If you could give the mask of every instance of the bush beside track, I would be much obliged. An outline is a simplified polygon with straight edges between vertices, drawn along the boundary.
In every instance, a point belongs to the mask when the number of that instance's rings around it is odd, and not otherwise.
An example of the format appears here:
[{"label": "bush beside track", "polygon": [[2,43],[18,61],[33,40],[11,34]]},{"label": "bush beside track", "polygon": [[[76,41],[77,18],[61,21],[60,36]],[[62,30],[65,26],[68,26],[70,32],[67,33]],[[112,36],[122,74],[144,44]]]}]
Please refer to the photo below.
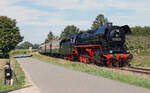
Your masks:
[{"label": "bush beside track", "polygon": [[33,52],[37,52],[37,49],[35,49],[31,51],[28,50],[30,49],[18,49],[14,50],[9,53],[10,55],[10,56],[14,57],[15,56],[28,56],[32,54]]},{"label": "bush beside track", "polygon": [[133,57],[133,61],[132,59],[131,64],[132,66],[141,67],[146,67],[150,68],[150,36],[141,36],[143,35],[137,36],[133,35],[129,35],[128,37],[127,35],[127,39],[126,43],[128,47],[130,50],[130,52],[134,55]]},{"label": "bush beside track", "polygon": [[133,60],[131,62],[131,66],[139,67],[143,67],[150,68],[150,56],[145,56],[147,55],[143,56],[139,56],[137,55],[135,56],[134,56]]},{"label": "bush beside track", "polygon": [[33,57],[34,58],[38,59],[39,60],[44,61],[49,63],[54,64],[67,68],[74,70],[75,70],[83,72],[94,75],[98,76],[102,76],[102,77],[111,79],[116,80],[122,82],[128,83],[134,85],[143,87],[148,88],[150,89],[150,79],[146,77],[133,74],[134,73],[125,73],[121,71],[121,72],[117,70],[114,70],[106,68],[95,66],[96,65],[85,64],[77,62],[68,61],[61,59],[50,57],[49,57],[42,55],[38,54],[34,54]]},{"label": "bush beside track", "polygon": [[14,78],[13,76],[14,82],[15,83],[11,86],[7,86],[9,85],[5,86],[4,83],[4,66],[6,62],[8,59],[0,59],[0,92],[9,91],[17,89],[24,87],[25,81],[25,75],[22,69],[18,63],[15,59],[11,58],[11,67],[13,68],[14,74]]},{"label": "bush beside track", "polygon": [[146,56],[144,55],[149,56],[150,56],[150,36],[138,36],[128,35],[127,38],[126,43],[131,53],[134,54],[135,57],[135,55],[144,56],[142,55]]}]

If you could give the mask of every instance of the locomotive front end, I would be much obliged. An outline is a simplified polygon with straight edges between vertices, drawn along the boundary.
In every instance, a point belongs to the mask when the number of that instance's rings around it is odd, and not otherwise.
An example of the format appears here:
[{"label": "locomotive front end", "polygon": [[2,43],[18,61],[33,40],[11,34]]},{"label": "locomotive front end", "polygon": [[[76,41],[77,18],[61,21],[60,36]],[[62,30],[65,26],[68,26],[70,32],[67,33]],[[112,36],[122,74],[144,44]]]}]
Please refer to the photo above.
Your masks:
[{"label": "locomotive front end", "polygon": [[105,57],[105,61],[108,67],[109,66],[120,67],[125,66],[129,66],[130,64],[130,62],[133,57],[133,55],[131,54],[112,54],[108,55],[109,54],[105,55],[102,55]]},{"label": "locomotive front end", "polygon": [[121,67],[126,65],[130,65],[130,62],[133,57],[133,56],[128,49],[125,43],[125,38],[126,34],[131,33],[130,28],[126,25],[121,27],[117,26],[110,26],[106,29],[108,29],[106,33],[106,40],[105,44],[102,44],[103,58],[103,60],[107,66],[114,66]]}]

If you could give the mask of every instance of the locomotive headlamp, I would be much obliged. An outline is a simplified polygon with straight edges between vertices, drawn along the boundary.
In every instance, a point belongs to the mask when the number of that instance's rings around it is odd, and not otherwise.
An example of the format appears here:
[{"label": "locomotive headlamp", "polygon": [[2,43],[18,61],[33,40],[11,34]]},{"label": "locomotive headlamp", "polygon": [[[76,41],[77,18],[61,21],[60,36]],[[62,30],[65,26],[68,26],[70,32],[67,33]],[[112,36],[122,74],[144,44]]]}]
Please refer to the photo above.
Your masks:
[{"label": "locomotive headlamp", "polygon": [[119,32],[119,29],[116,29],[116,32]]},{"label": "locomotive headlamp", "polygon": [[125,51],[128,53],[131,51],[127,50]]},{"label": "locomotive headlamp", "polygon": [[113,53],[112,49],[111,51],[110,49],[109,53]]}]

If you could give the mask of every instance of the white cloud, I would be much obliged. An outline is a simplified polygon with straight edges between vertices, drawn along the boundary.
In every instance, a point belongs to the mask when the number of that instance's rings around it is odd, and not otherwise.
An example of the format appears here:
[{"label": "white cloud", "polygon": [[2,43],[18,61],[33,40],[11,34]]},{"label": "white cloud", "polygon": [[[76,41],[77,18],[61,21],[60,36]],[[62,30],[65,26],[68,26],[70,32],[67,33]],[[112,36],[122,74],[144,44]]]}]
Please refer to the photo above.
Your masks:
[{"label": "white cloud", "polygon": [[[79,25],[81,26],[86,25],[86,26],[90,24],[88,23],[90,22],[82,20],[80,21],[70,21],[64,20],[64,17],[67,15],[56,14],[58,13],[52,12],[44,11],[30,8],[25,6],[13,5],[13,4],[18,2],[22,0],[13,0],[13,3],[12,0],[3,0],[2,4],[1,2],[0,5],[0,11],[1,11],[0,15],[2,15],[10,17],[14,19],[17,19],[18,24],[21,25],[26,25],[30,26],[28,25],[44,26],[56,26],[61,25],[65,26],[71,24]],[[52,0],[52,2],[53,2],[57,0]],[[39,3],[41,3],[42,5],[41,0]],[[70,3],[72,2],[68,2],[68,4]],[[76,2],[76,0],[73,1]],[[38,0],[36,1],[38,2]],[[45,4],[47,4],[46,2]]]},{"label": "white cloud", "polygon": [[[38,26],[67,26],[67,25],[76,25],[76,26],[89,26],[90,25],[90,22],[89,21],[84,21],[84,20],[82,21],[82,20],[81,21],[68,21],[63,19],[50,19],[42,22],[42,21],[32,21],[32,22],[28,22],[28,21],[24,22],[24,24],[27,24],[27,25],[38,25]],[[27,23],[26,23],[27,22]]]},{"label": "white cloud", "polygon": [[[62,11],[67,9],[71,9],[75,10],[73,9],[80,11],[80,12],[85,11],[96,11],[103,10],[105,12],[108,10],[106,9],[111,9],[112,11],[112,15],[110,15],[110,19],[112,19],[112,17],[116,19],[118,18],[118,20],[124,22],[122,21],[126,20],[121,17],[125,16],[127,20],[128,19],[131,19],[140,18],[139,20],[141,20],[141,18],[146,18],[150,18],[150,12],[149,14],[150,8],[149,4],[150,2],[149,0],[133,0],[135,1],[129,0],[125,0],[127,1],[121,0],[81,0],[83,1],[79,0],[43,0],[41,3],[41,0],[28,0],[33,3],[33,2],[38,5],[41,6],[54,7],[52,8],[60,9]],[[121,16],[113,16],[113,8],[120,9],[122,9],[126,10],[125,13],[128,9],[128,11],[132,11],[134,13],[129,14],[127,13]],[[66,24],[67,22],[66,20],[62,20],[63,18],[60,21],[59,19],[58,25],[60,24],[59,22],[63,22],[63,24]],[[130,25],[137,25],[140,23],[134,23],[134,22]],[[149,22],[146,22],[146,24],[150,24]],[[119,20],[119,19],[123,19],[124,20]],[[57,19],[56,22],[58,21]],[[122,10],[121,12],[123,12]],[[119,23],[118,21],[117,23]],[[87,23],[86,25],[88,25]]]},{"label": "white cloud", "polygon": [[18,23],[24,24],[24,22],[28,21],[29,23],[29,21],[38,19],[38,17],[43,16],[47,16],[48,14],[47,12],[39,11],[40,10],[31,9],[27,7],[23,6],[13,5],[15,3],[20,1],[22,0],[3,0],[2,2],[1,0],[0,7],[0,12],[1,10],[0,15],[2,16],[6,16],[10,17],[14,19],[17,19]]},{"label": "white cloud", "polygon": [[[135,13],[129,15],[129,14],[124,15],[127,19],[144,18],[150,18],[150,13],[147,11],[150,11],[149,1],[144,0],[146,1],[136,0],[136,3],[132,1],[112,0],[72,0],[43,0],[41,3],[41,0],[26,0],[34,4],[36,4],[40,6],[46,6],[51,7],[62,10],[62,11],[66,9],[71,9],[84,10],[88,11],[90,10],[94,10],[98,9],[97,11],[102,9],[107,11],[106,9],[111,7],[119,9],[130,9],[133,11],[135,11]],[[65,26],[70,24],[74,24],[78,26],[84,26],[86,27],[90,25],[90,22],[86,20],[77,21],[73,21],[65,20],[64,18],[68,16],[70,14],[62,15],[58,13],[45,11],[44,11],[36,9],[30,8],[26,6],[12,5],[17,2],[24,1],[22,0],[3,0],[0,4],[0,11],[1,11],[0,15],[5,15],[17,20],[19,24],[24,25],[28,25],[47,26],[63,26],[61,25]],[[122,16],[113,16],[113,14],[112,14],[109,19],[117,19],[120,21],[123,21],[119,19],[123,19]],[[112,20],[113,21],[115,22],[116,21]],[[134,22],[133,24],[135,24]],[[113,9],[112,10],[113,12]]]},{"label": "white cloud", "polygon": [[[106,0],[107,5],[108,7],[112,7],[112,12],[113,10],[113,8],[125,10],[127,11],[120,11],[125,13],[123,14],[125,15],[120,15],[122,16],[118,15],[114,16],[113,14],[109,16],[109,20],[113,22],[118,25],[129,24],[127,25],[134,26],[138,25],[142,26],[146,26],[150,25],[150,14],[149,10],[150,12],[150,7],[149,5],[150,1],[148,0],[133,0],[135,1],[129,0],[124,1],[122,0]],[[127,12],[129,11],[130,13]]]},{"label": "white cloud", "polygon": [[[67,25],[75,25],[79,27],[84,30],[90,28],[92,22],[88,20],[81,20],[83,19],[77,20],[76,21],[73,14],[65,14],[64,10],[65,11],[70,10],[77,10],[79,14],[80,13],[82,12],[89,13],[88,17],[90,15],[91,11],[105,11],[102,13],[106,14],[107,10],[111,10],[112,14],[108,15],[107,14],[109,20],[115,24],[119,25],[128,24],[131,26],[140,25],[144,26],[145,25],[150,25],[150,7],[149,5],[150,1],[148,0],[133,0],[135,1],[129,0],[81,0],[33,0],[2,0],[0,3],[0,16],[3,15],[10,17],[17,20],[19,26],[24,26],[28,27],[32,26],[43,27],[49,27],[53,26],[54,28],[58,27],[64,27]],[[40,9],[26,5],[22,6],[16,3],[20,2],[23,1],[28,2],[30,3],[36,5],[34,6],[43,7],[52,8],[57,10],[59,11],[49,11]],[[32,40],[32,42],[36,42],[40,41],[38,37],[42,37],[42,39],[45,38],[46,34],[48,33],[48,29],[47,31],[37,30],[31,29],[30,31],[39,35]],[[125,14],[120,16],[118,15],[114,16],[115,12],[114,11],[113,13],[114,9],[127,10],[122,14]],[[26,38],[24,39],[29,40],[31,40],[31,37],[26,36],[28,35],[26,31],[25,30],[21,28],[23,34]],[[55,30],[54,34],[60,34],[60,33],[63,29],[61,30]],[[66,18],[72,16],[72,20],[66,20]],[[128,11],[133,12],[129,14],[125,12]],[[93,17],[98,15],[95,12],[95,14],[92,15]],[[125,11],[120,11],[123,12]]]},{"label": "white cloud", "polygon": [[69,9],[85,10],[86,10],[90,11],[88,10],[101,9],[106,9],[112,7],[120,9],[128,9],[141,10],[139,11],[144,10],[149,10],[150,6],[149,5],[150,1],[148,0],[133,0],[135,1],[129,0],[43,0],[41,3],[41,0],[26,0],[30,2],[31,2],[40,6],[44,6],[51,7],[62,10]]},{"label": "white cloud", "polygon": [[43,0],[41,3],[41,0],[28,0],[29,2],[33,2],[38,5],[40,6],[44,6],[53,7],[57,9],[63,10],[66,9],[72,9],[87,10],[91,10],[97,8],[97,9],[102,8],[104,8],[105,5],[104,5],[102,0],[99,4],[97,1],[99,0],[81,0],[83,1],[79,0]]},{"label": "white cloud", "polygon": [[110,1],[109,6],[110,6],[120,9],[132,9],[138,11],[145,11],[146,9],[146,11],[150,9],[149,2],[150,4],[150,1],[148,0],[133,0],[135,1],[129,0],[124,1],[120,0],[114,0],[116,1],[112,0],[108,0],[109,3]]},{"label": "white cloud", "polygon": [[130,25],[131,27],[138,26],[150,26],[150,21],[149,23],[150,17],[150,13],[148,14],[143,16],[141,13],[141,15],[137,15],[135,14],[136,15],[131,15],[117,16],[110,16],[109,19],[110,21],[117,25]]}]

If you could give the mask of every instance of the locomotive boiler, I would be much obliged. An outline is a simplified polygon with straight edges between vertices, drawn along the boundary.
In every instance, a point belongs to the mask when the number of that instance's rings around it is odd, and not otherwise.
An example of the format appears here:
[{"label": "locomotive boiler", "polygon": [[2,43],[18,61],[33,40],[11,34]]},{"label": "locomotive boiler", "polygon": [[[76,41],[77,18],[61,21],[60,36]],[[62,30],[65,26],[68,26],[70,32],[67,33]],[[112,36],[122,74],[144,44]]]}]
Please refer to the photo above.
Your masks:
[{"label": "locomotive boiler", "polygon": [[[100,65],[111,66],[115,66],[119,67],[127,65],[129,65],[131,60],[133,56],[132,55],[128,49],[125,43],[126,38],[125,37],[126,35],[131,33],[130,29],[128,25],[122,26],[113,26],[112,24],[108,24],[104,26],[96,29],[83,32],[69,36],[65,39],[60,41],[59,46],[59,52],[56,53],[60,54],[64,59],[73,60],[79,60],[80,62],[87,63],[91,63]],[[51,46],[49,45],[45,44],[41,46],[44,46],[45,51],[46,51],[47,50],[45,46]],[[53,54],[50,50],[48,53]],[[51,49],[53,50],[54,49],[55,51],[55,48]],[[42,47],[41,48],[42,50]]]}]

